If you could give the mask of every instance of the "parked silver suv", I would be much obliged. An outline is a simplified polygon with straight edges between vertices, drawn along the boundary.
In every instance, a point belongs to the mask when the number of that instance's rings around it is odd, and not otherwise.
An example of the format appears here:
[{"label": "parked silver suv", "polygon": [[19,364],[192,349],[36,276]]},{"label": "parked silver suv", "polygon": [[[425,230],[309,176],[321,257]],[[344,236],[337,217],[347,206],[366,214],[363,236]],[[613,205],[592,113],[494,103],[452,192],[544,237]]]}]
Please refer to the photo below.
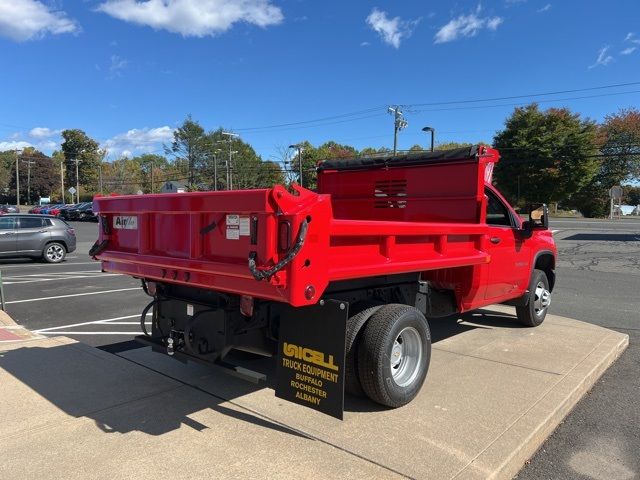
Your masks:
[{"label": "parked silver suv", "polygon": [[62,220],[51,216],[28,214],[9,214],[0,216],[0,258],[13,257],[27,257],[40,258],[49,263],[58,263],[63,261],[67,253],[72,252],[76,249],[76,239],[75,230],[68,224]]}]

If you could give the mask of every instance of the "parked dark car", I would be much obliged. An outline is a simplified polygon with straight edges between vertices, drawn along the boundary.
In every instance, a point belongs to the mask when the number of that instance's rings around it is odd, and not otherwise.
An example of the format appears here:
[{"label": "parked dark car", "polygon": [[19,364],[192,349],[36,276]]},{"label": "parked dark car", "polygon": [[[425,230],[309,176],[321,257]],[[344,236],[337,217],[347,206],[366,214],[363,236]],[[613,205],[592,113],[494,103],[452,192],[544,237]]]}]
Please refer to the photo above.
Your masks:
[{"label": "parked dark car", "polygon": [[76,237],[75,230],[63,220],[49,216],[33,214],[8,214],[0,217],[0,258],[15,257],[24,257],[39,258],[49,263],[59,263],[63,261],[67,253],[73,252],[76,248]]},{"label": "parked dark car", "polygon": [[61,210],[60,214],[60,218],[67,220],[78,220],[80,216],[80,208],[88,208],[92,204],[89,202],[84,202],[82,203],[78,203]]}]

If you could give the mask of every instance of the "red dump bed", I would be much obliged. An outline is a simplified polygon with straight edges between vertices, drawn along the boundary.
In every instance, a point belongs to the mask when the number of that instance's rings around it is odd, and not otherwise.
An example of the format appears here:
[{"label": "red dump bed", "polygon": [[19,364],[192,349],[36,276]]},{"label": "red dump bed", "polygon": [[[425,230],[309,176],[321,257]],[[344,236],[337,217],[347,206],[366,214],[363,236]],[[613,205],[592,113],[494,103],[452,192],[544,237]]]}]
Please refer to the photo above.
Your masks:
[{"label": "red dump bed", "polygon": [[282,186],[258,190],[104,197],[94,198],[94,210],[100,217],[100,235],[93,255],[102,262],[104,271],[128,274],[137,277],[287,302],[295,306],[315,304],[331,281],[484,264],[490,261],[484,245],[487,229],[484,216],[484,181],[499,156],[495,150],[479,147],[445,152],[324,162],[319,167],[319,194],[297,187],[293,195]]}]

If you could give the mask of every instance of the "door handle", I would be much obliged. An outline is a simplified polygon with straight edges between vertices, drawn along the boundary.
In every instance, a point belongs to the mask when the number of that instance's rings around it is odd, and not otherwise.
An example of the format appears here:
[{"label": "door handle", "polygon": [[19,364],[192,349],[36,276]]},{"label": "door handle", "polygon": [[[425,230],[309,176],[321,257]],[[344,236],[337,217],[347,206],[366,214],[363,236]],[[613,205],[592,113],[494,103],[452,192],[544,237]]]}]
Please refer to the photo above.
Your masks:
[{"label": "door handle", "polygon": [[490,240],[491,243],[494,244],[499,244],[501,242],[501,238],[499,237],[491,237]]}]

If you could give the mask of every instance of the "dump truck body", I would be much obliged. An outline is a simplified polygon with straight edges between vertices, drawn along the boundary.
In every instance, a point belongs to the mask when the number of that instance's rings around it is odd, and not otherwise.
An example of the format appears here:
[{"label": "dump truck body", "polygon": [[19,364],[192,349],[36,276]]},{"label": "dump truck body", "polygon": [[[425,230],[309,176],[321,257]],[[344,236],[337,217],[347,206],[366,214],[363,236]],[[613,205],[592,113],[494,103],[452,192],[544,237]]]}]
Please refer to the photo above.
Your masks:
[{"label": "dump truck body", "polygon": [[[219,364],[232,349],[243,349],[266,355],[278,355],[279,377],[288,379],[294,373],[309,381],[314,378],[290,366],[313,368],[320,377],[335,373],[337,382],[323,381],[334,388],[331,395],[293,377],[288,383],[277,382],[276,394],[340,418],[344,367],[350,358],[350,318],[383,305],[408,305],[430,318],[481,307],[492,303],[510,301],[524,309],[527,304],[532,275],[538,264],[546,272],[548,292],[553,288],[556,249],[545,223],[523,222],[490,183],[491,172],[500,155],[486,146],[442,152],[330,161],[318,165],[318,193],[295,186],[291,192],[279,185],[272,189],[131,196],[97,197],[93,207],[100,220],[99,237],[91,253],[100,260],[105,271],[127,274],[142,279],[153,298],[153,328],[146,341],[167,353]],[[408,324],[416,313],[405,311]],[[368,375],[364,371],[345,375]],[[366,328],[367,318],[357,328]]]}]

